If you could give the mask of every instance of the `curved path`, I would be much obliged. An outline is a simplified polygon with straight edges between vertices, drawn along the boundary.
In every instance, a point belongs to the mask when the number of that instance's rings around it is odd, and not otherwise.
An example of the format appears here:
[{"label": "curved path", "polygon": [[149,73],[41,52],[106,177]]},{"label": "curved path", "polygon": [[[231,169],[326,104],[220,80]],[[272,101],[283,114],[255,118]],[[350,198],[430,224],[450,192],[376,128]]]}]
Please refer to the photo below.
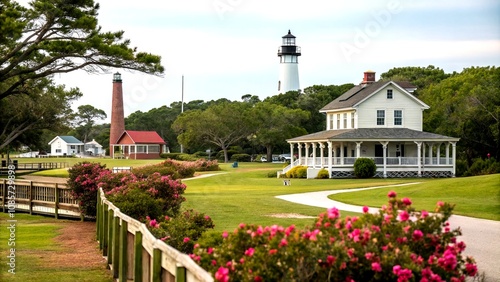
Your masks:
[{"label": "curved path", "polygon": [[[455,215],[452,215],[449,221],[452,228],[460,227],[463,234],[461,238],[467,246],[463,254],[473,256],[476,260],[480,274],[485,272],[485,281],[490,282],[500,282],[500,221],[487,220]],[[329,199],[328,196],[333,194],[346,193],[373,189],[411,185],[416,183],[408,183],[397,185],[382,186],[354,189],[334,190],[294,194],[276,196],[276,198],[300,204],[318,207],[328,208],[335,207],[339,210],[362,213],[362,207],[348,204]],[[373,213],[379,210],[375,208],[370,208],[369,212]]]}]

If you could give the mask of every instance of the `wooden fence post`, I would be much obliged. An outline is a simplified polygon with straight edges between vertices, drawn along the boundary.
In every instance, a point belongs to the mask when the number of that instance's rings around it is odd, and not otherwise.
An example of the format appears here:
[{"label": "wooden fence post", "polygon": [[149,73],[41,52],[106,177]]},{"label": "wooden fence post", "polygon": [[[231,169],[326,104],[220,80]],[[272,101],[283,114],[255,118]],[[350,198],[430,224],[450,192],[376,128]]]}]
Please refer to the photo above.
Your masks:
[{"label": "wooden fence post", "polygon": [[181,265],[178,265],[176,268],[176,272],[175,281],[178,282],[186,282],[186,268]]},{"label": "wooden fence post", "polygon": [[108,221],[108,205],[103,203],[103,216],[102,214],[103,219],[102,222],[103,220],[102,226],[103,224],[101,238],[100,243],[103,256],[105,256],[107,255],[108,243],[108,234],[109,230]]},{"label": "wooden fence post", "polygon": [[54,203],[55,201],[54,205],[55,219],[57,219],[59,218],[58,215],[59,197],[59,192],[58,183],[55,183],[55,189],[54,198],[55,196]]},{"label": "wooden fence post", "polygon": [[115,232],[114,227],[113,221],[114,215],[114,210],[110,209],[109,211],[108,209],[108,238],[107,259],[108,265],[111,265],[113,261],[112,250],[113,252],[113,233]]},{"label": "wooden fence post", "polygon": [[140,231],[136,231],[135,235],[134,250],[134,282],[142,282],[143,269],[142,268],[142,249],[143,249],[142,245],[142,241],[143,235]]},{"label": "wooden fence post", "polygon": [[29,214],[32,215],[33,213],[33,202],[32,204],[33,198],[32,192],[33,188],[33,181],[30,181],[30,184],[28,189],[29,189],[28,193],[29,203]]},{"label": "wooden fence post", "polygon": [[113,271],[113,277],[118,279],[119,275],[119,267],[120,259],[119,255],[120,247],[120,229],[121,231],[120,224],[120,219],[115,213],[115,216],[113,220],[113,249],[112,253],[113,257],[112,259]]},{"label": "wooden fence post", "polygon": [[101,208],[100,190],[98,189],[97,193],[96,212],[96,236],[98,241],[100,241],[101,236],[100,235],[101,228],[101,224],[100,224],[102,220],[101,217],[102,209],[101,211],[102,206]]},{"label": "wooden fence post", "polygon": [[160,249],[154,248],[153,251],[153,255],[152,278],[152,282],[161,282],[161,277],[162,267],[161,265],[162,253]]},{"label": "wooden fence post", "polygon": [[6,191],[8,191],[7,187],[8,187],[6,178],[5,180],[4,178],[3,182],[2,191],[2,204],[4,214],[6,210],[6,206],[7,200],[6,202],[8,192]]},{"label": "wooden fence post", "polygon": [[128,223],[124,220],[121,221],[120,234],[119,263],[119,281],[122,282],[127,282],[128,278],[127,276],[128,258],[128,248],[127,250],[128,244]]}]

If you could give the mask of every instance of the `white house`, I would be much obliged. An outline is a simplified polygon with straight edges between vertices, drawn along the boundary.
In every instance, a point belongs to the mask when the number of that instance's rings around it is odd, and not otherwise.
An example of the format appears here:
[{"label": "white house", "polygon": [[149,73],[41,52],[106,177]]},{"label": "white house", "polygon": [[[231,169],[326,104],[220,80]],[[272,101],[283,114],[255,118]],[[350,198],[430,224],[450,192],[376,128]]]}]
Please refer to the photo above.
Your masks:
[{"label": "white house", "polygon": [[95,156],[101,156],[105,154],[105,153],[103,150],[103,146],[101,145],[93,139],[92,141],[85,143],[84,147],[85,151],[85,154]]},{"label": "white house", "polygon": [[375,81],[375,72],[367,71],[361,84],[354,87],[322,108],[320,112],[325,114],[327,123],[326,130],[286,140],[290,145],[291,154],[298,158],[282,171],[283,174],[294,166],[301,165],[308,166],[308,178],[314,178],[322,167],[327,169],[331,178],[353,177],[353,164],[357,158],[370,158],[374,160],[377,166],[377,177],[451,177],[455,175],[456,143],[460,139],[422,131],[423,111],[430,107],[411,94],[417,88],[408,82],[380,81]]},{"label": "white house", "polygon": [[84,143],[72,136],[57,136],[48,143],[51,147],[50,155],[57,156],[64,156],[69,155],[80,154],[84,152]]}]

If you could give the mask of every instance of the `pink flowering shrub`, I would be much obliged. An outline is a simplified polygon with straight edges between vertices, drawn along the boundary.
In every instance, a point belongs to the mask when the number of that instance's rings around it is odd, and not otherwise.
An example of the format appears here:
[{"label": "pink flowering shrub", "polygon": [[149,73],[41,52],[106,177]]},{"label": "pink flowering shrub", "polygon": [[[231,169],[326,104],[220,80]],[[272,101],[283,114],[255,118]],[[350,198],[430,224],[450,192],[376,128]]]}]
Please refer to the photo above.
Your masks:
[{"label": "pink flowering shrub", "polygon": [[425,211],[416,212],[411,206],[411,200],[407,198],[399,200],[393,191],[389,195],[389,204],[385,206],[376,214],[369,214],[367,208],[362,208],[363,214],[359,217],[351,217],[341,218],[339,211],[335,208],[328,209],[326,213],[320,214],[313,226],[300,231],[293,226],[283,227],[275,225],[268,227],[241,224],[233,233],[224,233],[222,244],[218,246],[195,248],[191,258],[205,269],[213,274],[217,281],[406,281],[464,281],[465,276],[477,276],[477,268],[473,258],[462,256],[466,244],[456,239],[461,233],[459,229],[451,230],[447,221],[451,215],[453,206],[439,202],[433,215]]},{"label": "pink flowering shrub", "polygon": [[[131,216],[140,219],[144,219],[148,215],[152,217],[162,215],[174,216],[178,214],[182,204],[185,200],[184,193],[186,186],[178,180],[174,180],[169,176],[161,176],[160,173],[154,173],[143,179],[138,179],[132,176],[125,177],[130,181],[124,185],[115,187],[107,192],[107,198],[125,213]],[[141,203],[133,198],[139,196],[141,193],[155,202],[160,212],[155,214],[148,213],[148,209],[141,207]],[[134,197],[127,194],[134,193]],[[140,197],[145,201],[147,199]],[[126,204],[127,209],[124,208]]]},{"label": "pink flowering shrub", "polygon": [[207,215],[191,210],[187,210],[173,217],[165,216],[164,217],[152,218],[148,216],[145,223],[148,228],[155,237],[163,241],[178,250],[185,253],[191,253],[196,242],[207,229],[213,229],[215,226],[212,219]]},{"label": "pink flowering shrub", "polygon": [[157,164],[149,165],[133,169],[134,174],[140,178],[144,178],[152,174],[157,172],[161,175],[170,175],[174,179],[185,178],[192,177],[196,171],[215,171],[220,169],[217,161],[209,161],[201,159],[194,161],[180,161],[171,159],[167,159],[167,160],[161,163]]},{"label": "pink flowering shrub", "polygon": [[68,170],[69,173],[68,186],[71,190],[73,198],[77,200],[80,208],[80,211],[84,216],[92,218],[96,216],[96,210],[98,185],[100,177],[111,173],[112,172],[104,167],[106,166],[99,163],[81,162],[76,164]]}]

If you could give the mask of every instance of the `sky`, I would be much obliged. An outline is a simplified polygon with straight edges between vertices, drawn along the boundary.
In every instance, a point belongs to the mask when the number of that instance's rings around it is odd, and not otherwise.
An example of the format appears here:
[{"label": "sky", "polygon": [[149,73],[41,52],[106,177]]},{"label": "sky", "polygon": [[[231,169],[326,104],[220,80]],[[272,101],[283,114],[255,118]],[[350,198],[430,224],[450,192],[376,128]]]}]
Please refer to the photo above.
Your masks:
[{"label": "sky", "polygon": [[[240,100],[244,94],[256,95],[261,99],[278,94],[279,59],[276,53],[289,29],[296,38],[296,44],[301,47],[302,55],[299,59],[299,77],[301,89],[314,85],[336,85],[361,82],[365,70],[375,71],[377,76],[395,67],[423,67],[434,65],[449,73],[473,66],[500,66],[500,0],[337,0],[333,1],[319,0],[300,1],[296,0],[232,0],[150,1],[122,0],[118,1],[97,1],[100,5],[98,20],[103,31],[125,31],[124,37],[131,40],[131,45],[139,50],[160,55],[166,71],[162,78],[121,69],[113,69],[107,74],[90,74],[80,71],[55,76],[56,82],[80,89],[84,95],[72,107],[88,104],[107,112],[108,118],[103,122],[109,122],[111,103],[113,72],[120,72],[122,76],[125,112],[125,117],[136,111],[143,111],[180,101],[228,99],[232,101]],[[182,77],[184,77],[184,91],[182,91]]]}]

